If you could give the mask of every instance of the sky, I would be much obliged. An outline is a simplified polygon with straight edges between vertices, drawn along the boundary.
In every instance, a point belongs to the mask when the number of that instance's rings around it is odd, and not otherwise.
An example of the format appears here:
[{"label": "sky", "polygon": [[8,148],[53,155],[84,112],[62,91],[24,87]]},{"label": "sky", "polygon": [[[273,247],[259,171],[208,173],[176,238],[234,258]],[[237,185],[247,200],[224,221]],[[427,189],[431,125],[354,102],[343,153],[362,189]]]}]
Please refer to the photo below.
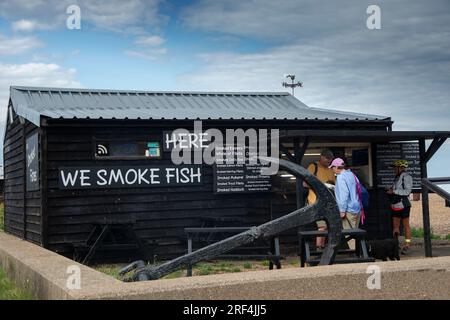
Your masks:
[{"label": "sky", "polygon": [[[450,0],[415,1],[409,0],[372,1],[358,0],[280,0],[208,0],[167,1],[163,0],[77,0],[0,0],[0,128],[3,132],[10,85],[19,85],[141,90],[252,91],[287,91],[281,85],[285,74],[294,74],[304,86],[296,90],[295,96],[309,106],[390,116],[395,121],[393,130],[450,130]],[[450,176],[450,142],[448,140],[429,164],[429,176]],[[80,10],[80,29],[68,29],[67,20],[74,21],[66,9],[75,4]],[[368,29],[367,22],[373,18],[373,11],[366,12],[371,4],[379,7],[379,29]]]}]

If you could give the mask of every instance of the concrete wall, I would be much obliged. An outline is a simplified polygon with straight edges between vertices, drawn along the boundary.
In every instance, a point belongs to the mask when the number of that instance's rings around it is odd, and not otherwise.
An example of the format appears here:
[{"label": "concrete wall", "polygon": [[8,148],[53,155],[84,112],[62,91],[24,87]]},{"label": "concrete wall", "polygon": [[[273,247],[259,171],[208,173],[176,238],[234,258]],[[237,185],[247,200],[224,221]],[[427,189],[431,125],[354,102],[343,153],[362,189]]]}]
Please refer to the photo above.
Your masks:
[{"label": "concrete wall", "polygon": [[[0,263],[11,279],[34,294],[38,299],[450,299],[450,257],[433,258],[376,263],[381,269],[381,290],[369,290],[366,285],[369,274],[365,273],[369,264],[338,265],[309,268],[296,268],[268,271],[260,271],[152,281],[135,283],[125,283],[30,243],[0,232]],[[79,266],[81,273],[81,289],[69,290],[66,286],[68,275],[67,268],[71,266]]]}]

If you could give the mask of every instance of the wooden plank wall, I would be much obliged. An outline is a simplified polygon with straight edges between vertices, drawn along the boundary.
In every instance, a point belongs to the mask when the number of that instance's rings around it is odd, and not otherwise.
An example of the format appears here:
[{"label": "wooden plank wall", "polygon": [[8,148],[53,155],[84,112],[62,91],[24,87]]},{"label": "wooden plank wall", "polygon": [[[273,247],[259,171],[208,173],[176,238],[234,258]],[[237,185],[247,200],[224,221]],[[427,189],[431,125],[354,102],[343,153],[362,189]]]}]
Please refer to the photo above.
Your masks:
[{"label": "wooden plank wall", "polygon": [[41,191],[25,192],[25,138],[38,130],[36,126],[28,121],[21,124],[17,115],[14,115],[14,122],[10,124],[8,119],[3,151],[4,153],[4,166],[5,188],[4,196],[5,214],[5,231],[9,233],[37,244],[41,244],[41,212],[40,208],[41,196]]},{"label": "wooden plank wall", "polygon": [[[42,220],[41,213],[41,208],[42,194],[41,189],[34,191],[26,191],[26,200],[25,204],[26,212],[26,239],[38,244],[42,245],[42,237],[41,233],[42,231],[41,224]],[[38,132],[38,128],[33,124],[27,121],[25,126],[26,138]],[[39,162],[41,162],[41,156],[40,152],[41,148],[39,147]],[[40,182],[41,178],[42,172],[40,172]],[[39,136],[39,145],[41,140]],[[40,164],[37,165],[40,167]]]},{"label": "wooden plank wall", "polygon": [[[124,127],[119,129],[115,127],[89,127],[47,127],[47,179],[48,247],[53,250],[71,256],[73,244],[81,244],[87,239],[93,223],[106,220],[126,220],[132,218],[136,220],[135,229],[138,235],[144,239],[154,241],[157,246],[156,253],[159,259],[173,258],[186,252],[184,228],[201,226],[201,216],[242,216],[245,220],[244,225],[257,225],[293,211],[296,207],[295,187],[271,194],[226,194],[214,195],[212,168],[204,165],[204,185],[187,187],[118,189],[62,190],[58,188],[58,168],[64,166],[100,166],[145,165],[151,163],[155,165],[171,164],[170,153],[164,153],[162,159],[124,160],[99,160],[94,158],[94,136],[99,140],[106,139],[128,138],[132,140],[161,140],[162,134],[160,129],[149,127]],[[365,227],[368,231],[370,238],[385,238],[389,233],[385,213],[386,200],[381,192],[374,190],[371,194],[371,208],[367,214],[367,223]],[[297,230],[293,229],[282,234],[281,243],[295,245],[297,241]]]},{"label": "wooden plank wall", "polygon": [[47,132],[48,145],[47,166],[48,199],[47,203],[48,221],[48,245],[50,249],[66,254],[71,255],[71,244],[84,243],[92,228],[92,223],[105,220],[126,220],[131,217],[136,220],[135,229],[138,235],[143,239],[155,241],[157,245],[156,253],[160,259],[178,256],[186,251],[184,228],[201,226],[201,216],[242,216],[245,220],[244,225],[256,225],[270,220],[270,196],[255,194],[243,194],[214,195],[213,190],[213,172],[211,167],[203,165],[204,184],[200,186],[180,187],[162,187],[118,189],[62,190],[58,188],[58,168],[64,166],[97,166],[146,165],[150,163],[155,165],[172,164],[169,153],[164,153],[162,159],[122,160],[95,160],[93,136],[100,140],[129,137],[130,141],[155,139],[162,142],[162,132],[151,128],[56,128],[48,127]]},{"label": "wooden plank wall", "polygon": [[24,236],[24,156],[23,133],[23,125],[21,125],[17,116],[15,116],[13,123],[10,123],[9,116],[7,122],[7,130],[4,141],[3,153],[4,155],[4,167],[5,187],[4,196],[5,214],[4,219],[5,231],[16,236],[23,238]]},{"label": "wooden plank wall", "polygon": [[[289,188],[275,192],[270,195],[246,194],[216,195],[212,193],[212,168],[204,166],[205,184],[201,186],[168,188],[151,188],[96,190],[58,190],[57,168],[61,166],[123,165],[162,164],[170,164],[170,154],[165,153],[162,160],[95,160],[93,137],[100,139],[110,139],[127,137],[131,140],[161,139],[161,132],[152,128],[124,128],[119,131],[115,128],[56,128],[49,127],[48,132],[48,147],[47,162],[42,168],[47,169],[48,199],[48,247],[53,250],[71,256],[73,244],[84,242],[92,228],[92,223],[106,219],[115,220],[127,220],[131,218],[136,220],[135,228],[138,235],[144,239],[155,241],[158,247],[156,253],[160,259],[175,257],[185,252],[185,241],[184,228],[201,226],[201,216],[242,216],[245,220],[245,225],[257,225],[295,210],[295,188]],[[27,121],[24,125],[20,124],[19,118],[15,115],[13,124],[8,126],[4,146],[5,198],[5,230],[9,233],[42,245],[41,228],[41,191],[24,192],[24,132],[26,137],[39,129]],[[371,207],[367,213],[366,228],[370,238],[387,238],[390,234],[390,219],[387,207],[387,199],[383,190],[370,190],[371,198]],[[295,229],[282,233],[281,243],[287,245],[295,245],[297,240]],[[150,136],[142,133],[149,132]]]}]

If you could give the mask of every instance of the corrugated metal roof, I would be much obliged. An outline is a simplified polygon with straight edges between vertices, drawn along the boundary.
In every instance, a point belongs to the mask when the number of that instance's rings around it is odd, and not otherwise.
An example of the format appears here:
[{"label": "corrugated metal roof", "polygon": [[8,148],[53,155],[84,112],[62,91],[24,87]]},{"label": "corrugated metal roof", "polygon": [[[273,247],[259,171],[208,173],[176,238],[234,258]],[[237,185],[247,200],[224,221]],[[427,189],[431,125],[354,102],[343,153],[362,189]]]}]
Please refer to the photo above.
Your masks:
[{"label": "corrugated metal roof", "polygon": [[389,117],[372,115],[328,110],[309,107],[288,93],[284,92],[164,92],[142,91],[103,90],[60,88],[30,87],[11,86],[10,95],[13,107],[16,113],[39,126],[41,116],[52,118],[73,119],[158,119],[197,120],[218,119],[301,120],[315,119],[320,120],[389,120]]}]

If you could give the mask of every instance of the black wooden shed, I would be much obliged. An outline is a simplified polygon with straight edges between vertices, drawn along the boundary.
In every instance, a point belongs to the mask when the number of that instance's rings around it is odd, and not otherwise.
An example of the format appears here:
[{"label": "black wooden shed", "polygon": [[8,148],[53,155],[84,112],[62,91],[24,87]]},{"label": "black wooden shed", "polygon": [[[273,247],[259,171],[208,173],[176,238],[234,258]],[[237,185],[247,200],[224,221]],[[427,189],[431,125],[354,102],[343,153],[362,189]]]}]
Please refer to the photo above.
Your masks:
[{"label": "black wooden shed", "polygon": [[[138,239],[151,242],[155,247],[155,253],[162,259],[176,256],[185,252],[184,227],[198,227],[209,218],[240,217],[243,225],[256,225],[291,211],[302,204],[302,184],[286,174],[280,173],[271,183],[270,192],[217,192],[215,169],[211,166],[201,165],[201,179],[195,176],[197,166],[186,167],[195,177],[184,184],[175,180],[148,187],[136,184],[136,180],[126,186],[115,183],[118,177],[107,176],[112,168],[158,169],[173,170],[174,175],[179,173],[170,158],[170,149],[165,148],[165,134],[179,128],[192,129],[194,120],[202,120],[204,128],[280,129],[282,156],[305,165],[314,160],[322,147],[330,148],[338,155],[348,158],[370,190],[372,200],[366,227],[371,237],[387,237],[390,231],[386,200],[382,187],[386,179],[386,171],[382,174],[380,158],[391,152],[403,152],[414,155],[416,146],[391,144],[391,142],[418,141],[417,150],[420,159],[414,159],[422,170],[418,178],[426,177],[426,162],[449,136],[449,132],[392,132],[392,120],[387,117],[310,108],[288,93],[231,92],[154,92],[26,87],[12,86],[10,96],[4,144],[5,208],[5,231],[54,251],[71,256],[76,248],[87,241],[96,223],[130,223]],[[93,171],[105,182],[94,187],[84,180],[70,181],[75,175]],[[425,149],[425,139],[434,139],[428,153]],[[292,241],[288,234],[284,241]]]}]

